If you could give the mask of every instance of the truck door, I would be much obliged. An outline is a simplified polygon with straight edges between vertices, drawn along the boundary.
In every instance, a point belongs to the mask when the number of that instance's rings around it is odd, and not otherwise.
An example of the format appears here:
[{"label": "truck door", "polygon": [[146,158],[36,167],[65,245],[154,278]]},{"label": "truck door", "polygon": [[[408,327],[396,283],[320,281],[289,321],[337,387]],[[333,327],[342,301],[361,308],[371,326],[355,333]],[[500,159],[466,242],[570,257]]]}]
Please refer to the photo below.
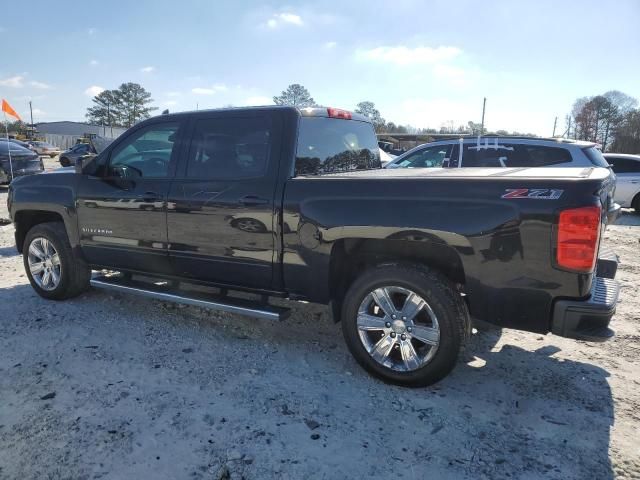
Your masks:
[{"label": "truck door", "polygon": [[104,152],[105,156],[96,158],[98,164],[89,175],[82,175],[79,181],[77,203],[80,240],[83,251],[90,264],[120,269],[135,270],[147,272],[170,273],[168,257],[166,219],[166,203],[169,187],[178,158],[182,121],[159,121],[152,124],[142,125],[114,143],[114,147]]},{"label": "truck door", "polygon": [[169,191],[167,218],[170,261],[176,275],[195,278],[219,284],[268,289],[272,286],[273,265],[279,228],[275,219],[277,179],[279,165],[280,129],[278,116],[267,112],[228,112],[200,113],[193,117],[190,129],[188,150]]}]

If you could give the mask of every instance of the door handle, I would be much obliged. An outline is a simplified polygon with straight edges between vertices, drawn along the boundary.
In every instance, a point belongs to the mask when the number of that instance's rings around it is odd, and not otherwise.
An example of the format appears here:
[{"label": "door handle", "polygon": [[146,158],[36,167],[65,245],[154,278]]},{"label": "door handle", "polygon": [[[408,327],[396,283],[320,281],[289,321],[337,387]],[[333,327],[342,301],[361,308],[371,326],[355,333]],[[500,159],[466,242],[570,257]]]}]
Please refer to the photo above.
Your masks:
[{"label": "door handle", "polygon": [[249,206],[264,205],[269,203],[269,200],[255,195],[248,195],[238,200],[240,204],[245,206]]},{"label": "door handle", "polygon": [[138,195],[137,198],[145,202],[149,202],[150,203],[155,202],[160,200],[159,196],[156,192],[148,191],[143,194]]}]

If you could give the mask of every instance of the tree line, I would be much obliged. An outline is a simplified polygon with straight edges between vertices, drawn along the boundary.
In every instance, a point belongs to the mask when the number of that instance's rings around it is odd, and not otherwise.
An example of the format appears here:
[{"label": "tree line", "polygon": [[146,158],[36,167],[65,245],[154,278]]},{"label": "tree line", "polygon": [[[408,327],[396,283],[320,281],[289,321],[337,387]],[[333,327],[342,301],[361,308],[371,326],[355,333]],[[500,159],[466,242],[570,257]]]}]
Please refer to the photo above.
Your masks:
[{"label": "tree line", "polygon": [[[446,122],[439,129],[431,128],[417,128],[410,125],[405,125],[397,124],[392,121],[386,121],[376,107],[374,102],[366,100],[358,103],[355,107],[354,111],[369,118],[374,126],[376,133],[396,133],[419,134],[441,133],[444,134],[462,134],[479,135],[481,132],[481,124],[469,120],[465,125],[457,125],[452,121]],[[273,100],[276,105],[286,105],[295,106],[301,108],[319,106],[305,87],[299,84],[291,84],[279,96],[274,96]],[[527,135],[524,133],[514,131],[510,132],[505,130],[489,131],[484,130],[484,134],[513,135]]]},{"label": "tree line", "polygon": [[[603,151],[613,151],[625,153],[640,153],[640,110],[636,99],[620,91],[612,90],[599,95],[579,98],[575,101],[571,112],[566,118],[566,128],[563,137],[592,141],[601,144]],[[87,109],[87,118],[89,122],[100,125],[110,125],[128,127],[147,117],[158,108],[149,106],[153,101],[149,92],[137,83],[124,83],[116,89],[103,91],[92,99],[93,105]],[[457,125],[452,121],[446,122],[439,128],[416,128],[409,125],[402,125],[385,119],[372,101],[365,100],[358,103],[354,110],[370,119],[377,133],[403,133],[420,134],[439,133],[464,134],[533,135],[529,133],[502,130],[481,132],[481,124],[470,120],[465,124]],[[301,108],[319,106],[307,89],[299,84],[291,84],[279,95],[273,96],[273,102],[277,105],[289,105]]]},{"label": "tree line", "polygon": [[620,91],[612,90],[599,95],[579,98],[575,101],[571,112],[566,118],[566,130],[565,135],[570,138],[595,142],[601,145],[603,151],[614,151],[620,153],[640,153],[640,110],[636,99]]}]

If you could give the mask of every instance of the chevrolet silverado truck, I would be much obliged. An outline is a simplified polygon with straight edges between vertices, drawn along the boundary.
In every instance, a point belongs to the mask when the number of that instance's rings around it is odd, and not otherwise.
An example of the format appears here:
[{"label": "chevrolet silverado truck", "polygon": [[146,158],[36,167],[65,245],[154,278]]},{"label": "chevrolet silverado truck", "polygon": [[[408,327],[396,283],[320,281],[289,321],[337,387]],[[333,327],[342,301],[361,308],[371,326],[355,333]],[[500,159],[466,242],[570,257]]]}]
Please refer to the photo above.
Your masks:
[{"label": "chevrolet silverado truck", "polygon": [[397,170],[381,170],[378,146],[372,125],[366,117],[335,108],[258,107],[165,114],[138,123],[96,156],[79,160],[75,166],[15,180],[10,187],[8,202],[18,251],[23,255],[26,272],[33,289],[46,299],[61,300],[76,296],[91,286],[267,319],[280,320],[287,316],[286,301],[274,305],[273,297],[330,305],[335,321],[340,321],[348,348],[364,369],[388,382],[414,387],[435,383],[452,370],[476,319],[503,327],[592,341],[608,339],[613,333],[608,327],[617,303],[616,256],[599,248],[603,230],[619,210],[611,200],[615,182],[608,168],[492,168]]}]

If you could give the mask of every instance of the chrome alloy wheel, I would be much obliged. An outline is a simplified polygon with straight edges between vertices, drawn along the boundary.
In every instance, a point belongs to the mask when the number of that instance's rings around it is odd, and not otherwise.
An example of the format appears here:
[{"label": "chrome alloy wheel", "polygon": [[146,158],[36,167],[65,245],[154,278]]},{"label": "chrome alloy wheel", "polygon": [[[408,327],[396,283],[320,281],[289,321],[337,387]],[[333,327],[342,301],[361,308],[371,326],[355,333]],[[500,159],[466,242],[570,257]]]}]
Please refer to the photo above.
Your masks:
[{"label": "chrome alloy wheel", "polygon": [[61,279],[62,271],[59,254],[49,240],[43,237],[36,237],[31,242],[28,249],[28,263],[31,274],[37,285],[44,290],[50,291],[55,289],[59,284]]},{"label": "chrome alloy wheel", "polygon": [[440,329],[436,315],[426,301],[416,293],[406,288],[395,286],[378,287],[365,296],[358,310],[357,324],[360,340],[370,356],[380,364],[395,371],[406,372],[415,370],[427,364],[434,357],[440,342]]}]

